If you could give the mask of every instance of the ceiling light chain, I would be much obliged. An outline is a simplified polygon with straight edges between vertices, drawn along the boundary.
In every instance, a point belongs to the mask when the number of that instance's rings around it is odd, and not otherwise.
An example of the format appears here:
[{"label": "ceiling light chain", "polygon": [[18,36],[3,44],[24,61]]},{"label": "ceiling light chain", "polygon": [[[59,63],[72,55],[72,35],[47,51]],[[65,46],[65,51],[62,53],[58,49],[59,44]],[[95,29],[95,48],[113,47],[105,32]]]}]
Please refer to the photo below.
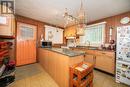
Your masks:
[{"label": "ceiling light chain", "polygon": [[[86,24],[85,21],[86,23],[85,19],[86,21],[85,16],[85,11],[83,5],[83,0],[81,0],[81,4],[80,9],[78,15],[78,17],[74,17],[73,15],[68,14],[67,7],[65,10],[64,16],[66,23],[66,24],[65,28],[69,23],[70,22],[74,21],[77,26],[77,34],[79,35],[83,35],[84,31],[84,28],[86,28]],[[82,33],[81,31],[82,29]],[[79,32],[79,33],[78,34],[78,32]]]}]

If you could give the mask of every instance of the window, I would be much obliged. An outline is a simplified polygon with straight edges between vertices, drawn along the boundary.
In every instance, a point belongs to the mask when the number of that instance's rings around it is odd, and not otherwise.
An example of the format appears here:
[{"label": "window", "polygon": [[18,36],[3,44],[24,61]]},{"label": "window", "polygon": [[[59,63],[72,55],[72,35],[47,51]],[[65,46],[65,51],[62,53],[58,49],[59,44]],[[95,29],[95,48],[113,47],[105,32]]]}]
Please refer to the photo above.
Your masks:
[{"label": "window", "polygon": [[63,29],[58,28],[50,26],[47,26],[46,24],[45,29],[45,40],[53,41],[51,42],[54,44],[63,44]]},{"label": "window", "polygon": [[4,24],[3,25],[7,24],[7,18],[5,17],[0,16],[0,24]]},{"label": "window", "polygon": [[105,38],[104,40],[105,34],[105,22],[101,22],[103,23],[100,23],[92,25],[87,26],[87,28],[85,30],[85,35],[84,36],[80,36],[80,45],[89,45],[90,42],[90,46],[100,46],[103,42],[104,44]]},{"label": "window", "polygon": [[23,26],[22,25],[20,29],[21,31],[21,37],[24,41],[25,40],[33,39],[34,35],[34,30],[33,32],[34,29],[30,27]]},{"label": "window", "polygon": [[18,22],[19,28],[19,30],[18,35],[19,33],[18,39],[23,40],[33,40],[37,38],[35,37],[36,35],[35,36],[36,32],[36,26],[28,24],[21,23],[19,24]]}]

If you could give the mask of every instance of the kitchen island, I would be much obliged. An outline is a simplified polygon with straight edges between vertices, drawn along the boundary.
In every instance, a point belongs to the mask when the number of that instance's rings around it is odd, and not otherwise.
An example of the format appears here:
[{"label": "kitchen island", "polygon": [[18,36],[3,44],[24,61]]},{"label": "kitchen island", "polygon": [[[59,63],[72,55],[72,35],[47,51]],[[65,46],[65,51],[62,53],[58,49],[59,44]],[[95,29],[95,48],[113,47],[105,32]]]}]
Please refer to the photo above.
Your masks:
[{"label": "kitchen island", "polygon": [[69,87],[69,67],[73,65],[81,62],[84,61],[84,57],[85,53],[84,51],[73,51],[68,49],[58,48],[39,48],[38,51],[39,54],[38,55],[39,62],[41,65],[49,74],[55,81],[59,86],[60,87]]}]

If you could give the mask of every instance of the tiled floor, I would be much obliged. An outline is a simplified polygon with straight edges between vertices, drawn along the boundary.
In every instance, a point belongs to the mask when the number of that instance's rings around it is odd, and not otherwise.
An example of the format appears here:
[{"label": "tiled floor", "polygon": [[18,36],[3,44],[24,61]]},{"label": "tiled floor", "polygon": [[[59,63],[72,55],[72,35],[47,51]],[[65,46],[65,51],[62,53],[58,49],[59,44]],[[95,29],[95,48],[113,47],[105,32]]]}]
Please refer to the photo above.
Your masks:
[{"label": "tiled floor", "polygon": [[94,70],[94,84],[93,82],[94,86],[95,87],[128,87],[128,86],[121,84],[119,84],[115,82],[115,78],[112,76],[105,73],[99,72],[101,71]]},{"label": "tiled floor", "polygon": [[[58,87],[58,86],[55,82],[42,68],[39,64],[30,64],[32,65],[28,65],[16,68],[16,81],[12,84],[8,87]],[[115,81],[114,77],[111,76],[104,73],[100,72],[96,70],[94,70],[94,87],[129,87],[121,84],[119,84],[115,83]]]}]

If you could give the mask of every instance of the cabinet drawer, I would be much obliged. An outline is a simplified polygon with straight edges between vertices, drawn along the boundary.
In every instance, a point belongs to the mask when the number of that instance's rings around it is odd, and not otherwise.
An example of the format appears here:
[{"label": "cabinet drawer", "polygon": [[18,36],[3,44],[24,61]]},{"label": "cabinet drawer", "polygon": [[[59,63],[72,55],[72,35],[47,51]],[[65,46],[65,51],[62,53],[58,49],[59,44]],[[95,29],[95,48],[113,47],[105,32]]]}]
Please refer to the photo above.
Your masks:
[{"label": "cabinet drawer", "polygon": [[95,55],[95,50],[86,50],[87,55],[88,54]]},{"label": "cabinet drawer", "polygon": [[114,52],[102,51],[97,51],[96,50],[95,55],[100,56],[106,56],[111,57],[115,57],[115,53]]}]

